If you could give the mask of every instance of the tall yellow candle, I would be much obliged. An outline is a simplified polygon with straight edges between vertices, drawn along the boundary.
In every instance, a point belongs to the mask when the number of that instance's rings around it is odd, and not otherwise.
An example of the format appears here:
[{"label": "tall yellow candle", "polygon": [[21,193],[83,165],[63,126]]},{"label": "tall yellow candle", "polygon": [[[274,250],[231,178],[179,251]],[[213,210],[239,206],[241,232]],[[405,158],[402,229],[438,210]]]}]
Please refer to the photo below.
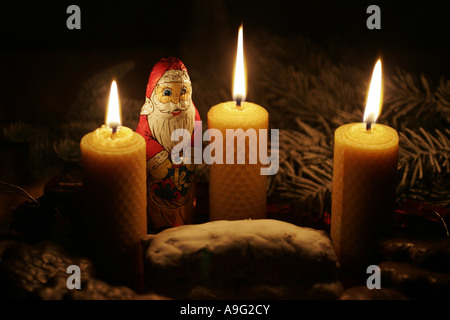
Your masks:
[{"label": "tall yellow candle", "polygon": [[226,164],[226,153],[234,150],[235,154],[244,150],[237,150],[237,141],[233,150],[226,147],[232,142],[227,138],[227,129],[235,130],[240,128],[245,132],[249,129],[255,130],[257,141],[259,141],[259,129],[268,130],[268,112],[262,107],[256,104],[242,101],[245,99],[245,85],[242,26],[239,31],[234,87],[234,96],[237,101],[224,102],[214,106],[209,111],[207,117],[208,129],[218,129],[223,135],[223,164],[213,163],[210,167],[209,205],[210,209],[210,220],[231,220],[264,218],[266,214],[266,198],[267,180],[266,176],[261,174],[260,170],[262,166],[258,159],[255,164],[249,161],[250,152],[257,152],[248,144],[253,143],[249,140],[245,143],[245,164],[238,164],[236,158],[234,164]]},{"label": "tall yellow candle", "polygon": [[372,258],[376,249],[376,244],[381,234],[391,227],[394,208],[399,139],[396,130],[387,126],[374,123],[380,110],[381,102],[381,63],[379,60],[374,69],[365,112],[365,123],[353,123],[344,125],[338,128],[335,133],[331,227],[330,231],[338,259],[342,269],[351,272],[365,273],[368,266],[373,263]]},{"label": "tall yellow candle", "polygon": [[143,137],[129,128],[120,125],[120,115],[116,83],[112,82],[108,113],[106,124],[83,137],[80,144],[81,150],[84,194],[87,210],[87,229],[91,242],[93,259],[98,271],[99,275],[114,283],[127,285],[136,289],[141,289],[142,285],[143,269],[141,245],[140,240],[147,232],[146,201],[146,145]]}]

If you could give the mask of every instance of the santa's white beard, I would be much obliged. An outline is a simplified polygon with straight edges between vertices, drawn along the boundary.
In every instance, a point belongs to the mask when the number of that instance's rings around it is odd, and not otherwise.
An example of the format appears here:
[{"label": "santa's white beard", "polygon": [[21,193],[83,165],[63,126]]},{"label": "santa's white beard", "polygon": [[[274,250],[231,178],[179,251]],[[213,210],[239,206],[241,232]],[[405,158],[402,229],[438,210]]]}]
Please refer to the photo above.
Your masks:
[{"label": "santa's white beard", "polygon": [[177,129],[187,129],[191,136],[193,131],[194,126],[195,116],[195,109],[192,105],[186,110],[181,112],[181,114],[167,118],[167,114],[164,114],[155,108],[155,111],[147,117],[148,122],[150,130],[154,138],[162,145],[164,149],[171,153],[173,147],[177,145],[181,141],[172,141],[171,138],[173,131]]}]

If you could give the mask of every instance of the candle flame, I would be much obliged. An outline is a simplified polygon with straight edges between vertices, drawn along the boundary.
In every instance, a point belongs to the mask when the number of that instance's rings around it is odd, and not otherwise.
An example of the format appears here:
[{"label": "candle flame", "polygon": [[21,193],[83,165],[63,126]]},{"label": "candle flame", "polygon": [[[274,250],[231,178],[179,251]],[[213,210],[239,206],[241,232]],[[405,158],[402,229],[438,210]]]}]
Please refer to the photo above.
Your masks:
[{"label": "candle flame", "polygon": [[376,63],[373,72],[371,82],[369,89],[365,111],[364,116],[364,123],[371,125],[373,123],[375,123],[381,111],[382,105],[382,69],[381,60],[379,59]]},{"label": "candle flame", "polygon": [[240,101],[244,101],[246,96],[246,85],[245,66],[244,61],[243,38],[243,25],[241,25],[239,29],[238,36],[237,52],[236,59],[234,74],[233,97],[234,100]]},{"label": "candle flame", "polygon": [[107,111],[106,118],[106,125],[114,130],[116,130],[121,124],[121,118],[119,100],[118,95],[118,91],[116,81],[113,81],[111,85],[110,93]]}]

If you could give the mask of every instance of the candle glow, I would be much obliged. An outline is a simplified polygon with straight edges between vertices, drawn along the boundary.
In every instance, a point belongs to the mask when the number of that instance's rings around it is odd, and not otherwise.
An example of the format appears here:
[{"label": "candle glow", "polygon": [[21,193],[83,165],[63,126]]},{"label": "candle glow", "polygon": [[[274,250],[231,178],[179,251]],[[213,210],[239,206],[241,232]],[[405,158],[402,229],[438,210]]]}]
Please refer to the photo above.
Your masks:
[{"label": "candle glow", "polygon": [[367,125],[368,129],[374,123],[375,123],[380,113],[382,105],[382,73],[381,60],[379,59],[376,64],[373,71],[371,82],[369,89],[363,121]]},{"label": "candle glow", "polygon": [[233,97],[234,100],[237,101],[237,105],[240,105],[242,101],[244,101],[246,97],[246,79],[244,58],[243,41],[243,26],[241,25],[239,29],[238,35],[238,39],[236,59],[234,74]]},{"label": "candle glow", "polygon": [[371,125],[376,121],[381,109],[382,94],[381,79],[381,62],[379,59],[375,66],[369,91],[364,118],[364,123],[351,123],[342,125],[335,130],[331,218],[330,235],[333,241],[341,270],[354,271],[358,272],[368,265],[376,251],[377,242],[384,232],[389,232],[392,225],[395,200],[397,167],[398,163],[398,147],[399,139],[396,130],[383,124]]},{"label": "candle glow", "polygon": [[113,81],[111,85],[110,93],[105,122],[107,126],[111,128],[112,128],[114,132],[121,124],[120,104],[119,103],[118,90],[117,86],[116,81]]}]

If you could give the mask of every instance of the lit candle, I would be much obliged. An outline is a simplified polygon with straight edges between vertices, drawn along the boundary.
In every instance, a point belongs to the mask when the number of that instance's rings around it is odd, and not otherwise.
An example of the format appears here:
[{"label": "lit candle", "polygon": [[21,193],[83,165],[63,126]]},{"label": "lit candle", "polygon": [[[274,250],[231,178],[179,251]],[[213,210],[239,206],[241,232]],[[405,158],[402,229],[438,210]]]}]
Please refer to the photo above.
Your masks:
[{"label": "lit candle", "polygon": [[129,128],[121,125],[117,86],[114,80],[112,84],[106,120],[106,124],[83,137],[80,144],[81,149],[84,195],[87,208],[87,229],[91,240],[93,259],[98,268],[98,272],[112,282],[123,284],[139,289],[142,284],[142,262],[141,239],[147,232],[146,201],[146,145],[143,137]]},{"label": "lit candle", "polygon": [[353,123],[344,125],[338,128],[335,133],[331,227],[330,232],[341,267],[349,271],[357,271],[359,267],[361,272],[365,272],[376,249],[376,243],[380,235],[391,227],[394,208],[399,139],[396,130],[390,127],[375,123],[381,108],[382,82],[381,62],[379,59],[374,68],[364,116],[364,123]]},{"label": "lit candle", "polygon": [[[249,129],[253,129],[259,142],[259,129],[268,130],[268,112],[262,107],[256,104],[245,101],[246,90],[245,85],[245,74],[243,44],[243,30],[241,25],[239,32],[234,84],[233,97],[235,101],[224,102],[214,106],[208,111],[208,129],[217,129],[222,133],[223,141],[223,164],[213,163],[210,167],[210,184],[209,188],[210,210],[210,220],[231,220],[264,218],[266,214],[266,195],[267,181],[266,176],[261,174],[260,170],[262,166],[259,160],[253,163],[249,160],[250,152],[256,152],[247,140],[241,151],[237,149],[238,143],[234,144],[234,138],[227,140],[227,129],[242,129],[244,133]],[[230,155],[230,151],[234,151],[234,154],[245,152],[245,163],[239,164],[235,156],[234,164],[227,163],[227,154]],[[233,144],[235,145],[234,149],[227,147]]]}]

